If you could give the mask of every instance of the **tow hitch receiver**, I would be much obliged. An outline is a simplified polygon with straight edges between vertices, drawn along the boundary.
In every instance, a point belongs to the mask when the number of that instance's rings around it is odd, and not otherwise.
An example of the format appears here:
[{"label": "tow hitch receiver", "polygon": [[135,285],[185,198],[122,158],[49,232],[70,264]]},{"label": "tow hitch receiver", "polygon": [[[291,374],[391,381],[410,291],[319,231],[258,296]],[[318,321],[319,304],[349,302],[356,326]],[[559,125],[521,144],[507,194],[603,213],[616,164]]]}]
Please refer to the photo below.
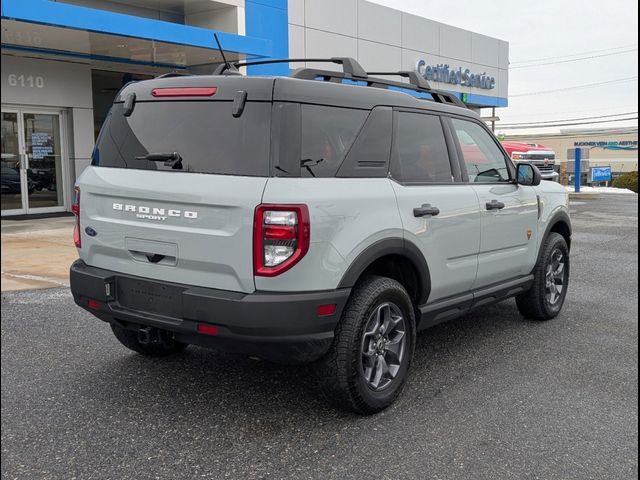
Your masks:
[{"label": "tow hitch receiver", "polygon": [[146,345],[157,344],[164,343],[167,339],[166,333],[159,329],[151,327],[145,327],[138,330],[138,340],[141,344]]}]

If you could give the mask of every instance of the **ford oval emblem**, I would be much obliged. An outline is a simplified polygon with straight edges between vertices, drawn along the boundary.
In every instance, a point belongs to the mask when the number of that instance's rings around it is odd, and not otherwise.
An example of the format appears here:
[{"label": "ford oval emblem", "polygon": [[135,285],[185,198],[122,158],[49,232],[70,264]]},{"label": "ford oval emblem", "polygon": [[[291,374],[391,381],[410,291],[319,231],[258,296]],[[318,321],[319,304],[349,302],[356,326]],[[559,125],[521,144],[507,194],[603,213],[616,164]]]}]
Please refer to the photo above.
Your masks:
[{"label": "ford oval emblem", "polygon": [[85,233],[90,236],[93,237],[94,237],[97,235],[97,231],[96,231],[91,227],[86,227],[85,229]]}]

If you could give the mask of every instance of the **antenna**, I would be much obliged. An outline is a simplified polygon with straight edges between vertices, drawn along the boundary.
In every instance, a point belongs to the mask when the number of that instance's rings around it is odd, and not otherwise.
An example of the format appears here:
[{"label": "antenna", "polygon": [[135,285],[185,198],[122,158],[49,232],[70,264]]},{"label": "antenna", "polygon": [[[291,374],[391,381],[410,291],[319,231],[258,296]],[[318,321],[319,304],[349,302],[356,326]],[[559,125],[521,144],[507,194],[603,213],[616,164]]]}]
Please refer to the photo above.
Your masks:
[{"label": "antenna", "polygon": [[228,61],[225,55],[218,37],[217,33],[214,33],[214,37],[216,41],[217,45],[222,57],[224,63],[227,70],[231,70],[234,69]]}]

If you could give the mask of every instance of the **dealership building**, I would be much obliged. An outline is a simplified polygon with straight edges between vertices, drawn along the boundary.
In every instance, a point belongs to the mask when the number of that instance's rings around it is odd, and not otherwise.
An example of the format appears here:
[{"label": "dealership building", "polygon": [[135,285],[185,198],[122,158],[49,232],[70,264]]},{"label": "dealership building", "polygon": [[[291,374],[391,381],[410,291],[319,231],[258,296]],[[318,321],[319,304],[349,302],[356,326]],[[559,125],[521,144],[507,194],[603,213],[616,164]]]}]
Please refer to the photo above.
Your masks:
[{"label": "dealership building", "polygon": [[[507,107],[509,48],[508,42],[361,0],[2,0],[2,216],[69,211],[74,180],[89,163],[98,131],[118,90],[126,83],[172,72],[207,74],[222,60],[213,36],[217,32],[227,59],[303,58],[354,57],[367,71],[390,72],[415,69],[435,88],[451,91],[473,109]],[[248,67],[247,75],[287,75],[292,67],[313,66],[299,63]],[[337,66],[322,64],[326,70]]]},{"label": "dealership building", "polygon": [[572,128],[550,133],[532,134],[506,135],[504,139],[542,145],[555,152],[556,168],[560,173],[567,169],[568,177],[561,175],[561,182],[565,178],[573,177],[575,166],[572,160],[575,156],[575,148],[581,148],[583,160],[582,165],[582,175],[589,184],[590,170],[597,167],[610,167],[611,173],[614,178],[624,173],[638,171],[638,127],[619,127],[617,128],[584,128],[580,129]]}]

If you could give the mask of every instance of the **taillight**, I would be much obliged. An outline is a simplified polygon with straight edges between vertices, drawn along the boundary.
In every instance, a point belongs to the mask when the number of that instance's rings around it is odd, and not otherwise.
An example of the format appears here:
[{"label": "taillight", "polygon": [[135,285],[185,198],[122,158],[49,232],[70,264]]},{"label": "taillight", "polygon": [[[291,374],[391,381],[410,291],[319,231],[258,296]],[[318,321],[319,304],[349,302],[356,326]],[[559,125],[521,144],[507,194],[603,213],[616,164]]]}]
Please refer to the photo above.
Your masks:
[{"label": "taillight", "polygon": [[81,248],[80,220],[80,188],[75,186],[74,191],[75,196],[74,201],[71,207],[71,212],[76,216],[76,221],[74,229],[73,236],[74,243],[77,248]]},{"label": "taillight", "polygon": [[196,328],[199,333],[214,336],[218,334],[218,329],[216,326],[205,324],[197,324]]},{"label": "taillight", "polygon": [[288,270],[301,260],[308,251],[310,242],[310,225],[308,207],[304,205],[260,205],[256,208],[254,220],[254,275],[272,277],[280,274]]},{"label": "taillight", "polygon": [[205,96],[207,97],[215,95],[217,91],[217,87],[170,87],[168,88],[156,88],[151,91],[153,97],[174,97],[197,96]]}]

